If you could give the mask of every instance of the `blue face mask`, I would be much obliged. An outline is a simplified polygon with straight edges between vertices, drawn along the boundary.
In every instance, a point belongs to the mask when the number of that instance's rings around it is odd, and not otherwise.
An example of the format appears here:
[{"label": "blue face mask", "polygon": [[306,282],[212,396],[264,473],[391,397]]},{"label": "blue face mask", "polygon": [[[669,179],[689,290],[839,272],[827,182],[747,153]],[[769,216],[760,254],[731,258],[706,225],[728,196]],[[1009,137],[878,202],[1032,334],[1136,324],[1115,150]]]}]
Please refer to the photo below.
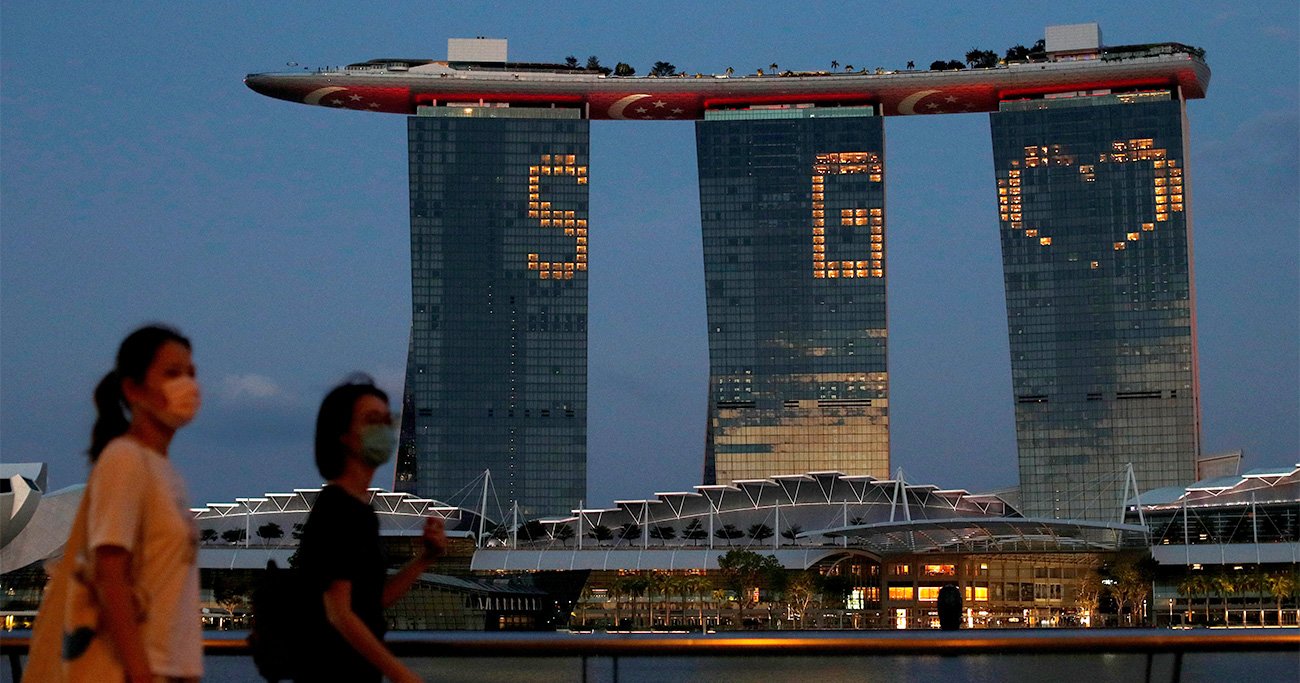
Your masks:
[{"label": "blue face mask", "polygon": [[360,455],[363,461],[370,465],[377,467],[384,464],[390,460],[396,448],[397,440],[395,428],[385,425],[370,425],[364,427],[360,435],[361,445]]}]

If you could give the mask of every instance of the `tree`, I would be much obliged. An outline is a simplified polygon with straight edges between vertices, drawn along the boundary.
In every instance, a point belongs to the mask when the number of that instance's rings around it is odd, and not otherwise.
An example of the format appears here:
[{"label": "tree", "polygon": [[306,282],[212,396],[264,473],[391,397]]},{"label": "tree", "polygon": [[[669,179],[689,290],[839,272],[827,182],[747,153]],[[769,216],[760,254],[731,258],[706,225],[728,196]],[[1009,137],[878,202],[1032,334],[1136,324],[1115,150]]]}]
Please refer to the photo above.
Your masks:
[{"label": "tree", "polygon": [[1229,620],[1228,603],[1230,597],[1236,594],[1239,590],[1239,585],[1237,577],[1225,571],[1221,571],[1210,578],[1214,592],[1221,598],[1224,615],[1224,625],[1226,626]]},{"label": "tree", "polygon": [[798,536],[803,530],[803,526],[796,524],[792,524],[780,533],[782,537],[797,545],[798,541]]},{"label": "tree", "polygon": [[734,68],[729,66],[725,69],[725,73],[727,77],[730,77],[734,72]]},{"label": "tree", "polygon": [[635,69],[631,66],[623,62],[619,62],[614,69],[613,74],[620,77],[631,77],[635,75]]},{"label": "tree", "polygon": [[851,578],[841,573],[822,575],[818,580],[819,590],[822,596],[835,604],[839,609],[843,609],[847,598],[853,590],[853,582]]},{"label": "tree", "polygon": [[1098,616],[1101,595],[1103,586],[1100,574],[1095,570],[1089,569],[1081,577],[1077,588],[1076,603],[1081,607],[1088,611],[1090,615]]},{"label": "tree", "polygon": [[745,533],[733,525],[728,524],[715,531],[714,535],[719,538],[727,541],[728,546],[730,546],[732,540],[743,537]]},{"label": "tree", "polygon": [[666,541],[675,538],[676,534],[675,527],[663,525],[656,525],[650,527],[648,531],[650,538],[664,541],[663,545],[666,545]]},{"label": "tree", "polygon": [[547,538],[545,526],[538,520],[531,520],[519,526],[516,531],[516,539],[530,542],[543,540]]},{"label": "tree", "polygon": [[247,535],[245,529],[229,529],[221,533],[221,539],[230,544],[235,544],[245,540]]},{"label": "tree", "polygon": [[1204,605],[1205,617],[1207,624],[1209,620],[1209,608],[1210,596],[1213,591],[1212,580],[1202,572],[1194,572],[1184,577],[1177,587],[1178,594],[1189,597],[1189,611],[1191,611],[1191,597],[1204,597]]},{"label": "tree", "polygon": [[965,54],[965,62],[972,68],[990,68],[997,65],[998,56],[995,52],[973,48]]},{"label": "tree", "polygon": [[785,602],[792,617],[799,621],[800,627],[807,628],[804,618],[809,607],[818,595],[818,586],[814,576],[805,570],[797,573],[789,580],[784,594]]},{"label": "tree", "polygon": [[914,70],[915,68],[915,64],[913,60],[909,60],[906,64],[906,69],[909,70]]},{"label": "tree", "polygon": [[618,541],[627,542],[629,545],[633,541],[641,537],[641,528],[638,524],[631,522],[621,524],[616,533]]},{"label": "tree", "polygon": [[649,72],[650,77],[669,77],[677,74],[676,67],[672,64],[665,61],[656,61]]},{"label": "tree", "polygon": [[[637,599],[647,596],[651,586],[649,578],[644,571],[635,573],[620,577],[623,581],[623,590],[625,595],[630,598],[633,606],[634,624],[637,613],[635,606]],[[649,602],[647,599],[647,615],[649,615]]]},{"label": "tree", "polygon": [[760,590],[764,586],[780,584],[786,572],[780,562],[773,557],[745,550],[730,550],[718,558],[719,572],[723,580],[724,587],[737,595],[737,602],[739,609],[738,619],[743,626],[744,613],[745,609],[757,604]]},{"label": "tree", "polygon": [[707,596],[711,594],[714,589],[713,582],[706,576],[698,574],[685,576],[680,589],[697,597],[699,605],[699,621],[702,633],[707,631],[704,614],[704,605]]},{"label": "tree", "polygon": [[592,71],[597,71],[605,75],[609,75],[612,71],[610,68],[602,66],[597,56],[592,55],[588,57],[586,64],[586,69]]},{"label": "tree", "polygon": [[284,532],[280,525],[274,522],[269,522],[258,527],[256,532],[260,539],[267,541],[281,538],[284,536]]},{"label": "tree", "polygon": [[572,539],[576,536],[576,532],[572,526],[566,524],[562,526],[557,527],[554,532],[554,538],[561,541],[564,546],[567,547],[568,541]]},{"label": "tree", "polygon": [[202,543],[210,543],[216,541],[220,536],[216,530],[209,528],[205,528],[201,530],[200,539]]},{"label": "tree", "polygon": [[683,537],[692,541],[698,541],[707,538],[708,534],[699,520],[695,519],[690,522],[684,530]]},{"label": "tree", "polygon": [[571,69],[577,69],[579,64],[578,58],[574,55],[566,56],[564,60],[565,66]]},{"label": "tree", "polygon": [[1111,592],[1115,598],[1122,618],[1125,605],[1131,605],[1130,614],[1140,604],[1144,604],[1149,594],[1154,571],[1154,562],[1148,554],[1123,558],[1111,569],[1111,576],[1115,582]]},{"label": "tree", "polygon": [[766,539],[771,538],[774,534],[773,529],[765,524],[758,523],[750,526],[746,533],[750,539],[760,543]]},{"label": "tree", "polygon": [[1029,58],[1029,49],[1022,44],[1017,44],[1007,49],[1004,56],[1005,60],[1009,62],[1014,61],[1027,61]]},{"label": "tree", "polygon": [[[668,571],[653,571],[649,578],[650,591],[660,596],[665,608],[663,623],[666,628],[670,625],[671,613],[671,596],[679,591],[680,578]],[[653,622],[651,626],[653,630]]]},{"label": "tree", "polygon": [[837,70],[840,64],[837,60],[832,60],[830,64],[831,69],[832,71]]},{"label": "tree", "polygon": [[1283,623],[1282,603],[1286,598],[1295,596],[1300,588],[1300,574],[1283,572],[1267,576],[1266,581],[1269,594],[1275,599],[1277,614],[1277,622],[1279,626]]},{"label": "tree", "polygon": [[608,526],[602,525],[595,525],[587,535],[588,537],[597,541],[598,545],[614,538],[614,533]]},{"label": "tree", "polygon": [[777,63],[774,62],[770,64],[770,71],[775,74],[778,70],[779,67]]},{"label": "tree", "polygon": [[852,72],[854,69],[853,65],[849,64],[846,64],[844,68],[845,72]]},{"label": "tree", "polygon": [[237,611],[244,607],[253,590],[254,584],[252,576],[248,571],[216,571],[213,582],[213,597],[216,602],[233,615]]}]

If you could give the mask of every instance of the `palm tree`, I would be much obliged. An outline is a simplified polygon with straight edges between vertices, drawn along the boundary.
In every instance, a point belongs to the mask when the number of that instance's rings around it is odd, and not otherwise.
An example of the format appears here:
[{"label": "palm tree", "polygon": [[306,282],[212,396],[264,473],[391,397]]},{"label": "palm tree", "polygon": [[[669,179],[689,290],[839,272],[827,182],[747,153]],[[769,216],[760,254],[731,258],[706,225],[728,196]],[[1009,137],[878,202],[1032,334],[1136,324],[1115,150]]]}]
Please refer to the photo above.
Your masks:
[{"label": "palm tree", "polygon": [[699,574],[684,576],[681,585],[681,590],[695,596],[698,601],[698,610],[699,622],[702,632],[706,631],[704,611],[705,601],[706,596],[712,591],[713,587],[712,581],[706,576]]},{"label": "palm tree", "polygon": [[789,540],[793,544],[797,545],[798,541],[797,537],[803,530],[803,526],[796,524],[792,524],[780,533],[782,537]]},{"label": "palm tree", "polygon": [[830,64],[831,68],[831,70],[836,70],[839,66],[839,62],[835,60],[832,60]]},{"label": "palm tree", "polygon": [[216,530],[209,528],[204,528],[201,532],[200,540],[204,543],[210,543],[216,541],[220,536]]},{"label": "palm tree", "polygon": [[563,545],[566,547],[569,540],[575,537],[576,533],[573,527],[566,524],[555,529],[554,536],[557,540],[561,540]]},{"label": "palm tree", "polygon": [[621,603],[628,593],[627,588],[628,576],[618,576],[611,582],[607,592],[607,598],[614,603],[614,614],[612,627],[615,631],[621,627],[620,613]]},{"label": "palm tree", "polygon": [[[652,620],[650,617],[650,603],[648,596],[651,586],[650,580],[645,572],[640,572],[628,576],[625,586],[627,595],[632,599],[633,610],[633,614],[637,616],[637,611],[635,607],[637,600],[644,597],[646,598],[647,616],[647,626]],[[634,624],[636,619],[634,615]]]},{"label": "palm tree", "polygon": [[734,68],[733,68],[729,66],[725,69],[725,73],[727,77],[730,77],[734,72]]},{"label": "palm tree", "polygon": [[1221,598],[1224,615],[1224,626],[1228,624],[1229,618],[1228,603],[1230,597],[1236,594],[1239,590],[1239,582],[1237,577],[1225,571],[1223,571],[1211,577],[1213,589],[1215,593]]},{"label": "palm tree", "polygon": [[[651,591],[661,597],[665,609],[663,623],[666,628],[670,625],[671,615],[671,596],[678,591],[679,578],[670,572],[664,571],[656,571],[651,574],[649,581]],[[650,626],[653,630],[653,622]]]},{"label": "palm tree", "polygon": [[774,62],[770,64],[770,68],[771,72],[775,74],[778,70],[778,68],[779,68],[777,63]]},{"label": "palm tree", "polygon": [[[1180,596],[1184,596],[1188,598],[1188,612],[1192,614],[1192,598],[1204,595],[1208,595],[1208,583],[1204,573],[1192,573],[1183,577],[1177,586],[1177,591]],[[1206,603],[1206,619],[1208,622],[1208,597]]]},{"label": "palm tree", "polygon": [[1266,580],[1269,593],[1275,599],[1276,603],[1278,626],[1282,625],[1283,619],[1282,604],[1286,598],[1295,596],[1300,585],[1300,574],[1283,572],[1276,574],[1269,575]]}]

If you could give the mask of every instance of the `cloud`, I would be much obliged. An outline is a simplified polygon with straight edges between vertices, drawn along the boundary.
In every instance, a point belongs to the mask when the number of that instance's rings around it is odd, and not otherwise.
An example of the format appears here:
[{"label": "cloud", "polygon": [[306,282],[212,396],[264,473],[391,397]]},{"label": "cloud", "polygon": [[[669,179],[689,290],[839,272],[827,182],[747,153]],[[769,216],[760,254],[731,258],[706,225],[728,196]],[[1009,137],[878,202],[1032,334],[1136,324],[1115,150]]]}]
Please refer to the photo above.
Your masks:
[{"label": "cloud", "polygon": [[1300,127],[1300,115],[1291,107],[1262,112],[1251,118],[1244,120],[1232,134],[1226,138],[1212,141],[1202,147],[1210,164],[1202,168],[1217,168],[1228,182],[1227,186],[1215,189],[1248,195],[1253,199],[1293,204],[1300,188],[1300,139],[1296,136]]},{"label": "cloud", "polygon": [[236,402],[246,399],[251,399],[260,401],[289,398],[288,394],[271,378],[261,375],[251,373],[242,375],[228,375],[222,378],[220,388],[220,397],[227,401]]}]

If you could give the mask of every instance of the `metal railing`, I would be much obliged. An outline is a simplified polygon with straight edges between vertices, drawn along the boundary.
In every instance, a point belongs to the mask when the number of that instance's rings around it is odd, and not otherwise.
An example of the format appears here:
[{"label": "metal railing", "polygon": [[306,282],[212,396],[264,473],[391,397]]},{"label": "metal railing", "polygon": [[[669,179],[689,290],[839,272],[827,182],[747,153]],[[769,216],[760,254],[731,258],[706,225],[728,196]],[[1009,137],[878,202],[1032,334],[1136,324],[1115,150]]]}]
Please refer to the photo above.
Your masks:
[{"label": "metal railing", "polygon": [[[569,658],[581,661],[581,680],[587,681],[593,660],[609,660],[613,681],[619,680],[619,659],[672,657],[687,658],[922,656],[1110,655],[1115,654],[1146,655],[1145,681],[1152,681],[1154,656],[1172,655],[1169,681],[1181,681],[1183,658],[1185,654],[1280,653],[1300,657],[1300,629],[1223,629],[1175,630],[1149,629],[1045,630],[894,631],[777,633],[773,632],[740,632],[709,634],[652,634],[445,632],[393,633],[386,642],[399,657],[436,659],[457,658]],[[204,640],[206,657],[249,657],[252,653],[244,638],[218,637]],[[21,658],[29,649],[28,635],[0,634],[0,649],[8,657],[14,681],[21,680]]]}]

